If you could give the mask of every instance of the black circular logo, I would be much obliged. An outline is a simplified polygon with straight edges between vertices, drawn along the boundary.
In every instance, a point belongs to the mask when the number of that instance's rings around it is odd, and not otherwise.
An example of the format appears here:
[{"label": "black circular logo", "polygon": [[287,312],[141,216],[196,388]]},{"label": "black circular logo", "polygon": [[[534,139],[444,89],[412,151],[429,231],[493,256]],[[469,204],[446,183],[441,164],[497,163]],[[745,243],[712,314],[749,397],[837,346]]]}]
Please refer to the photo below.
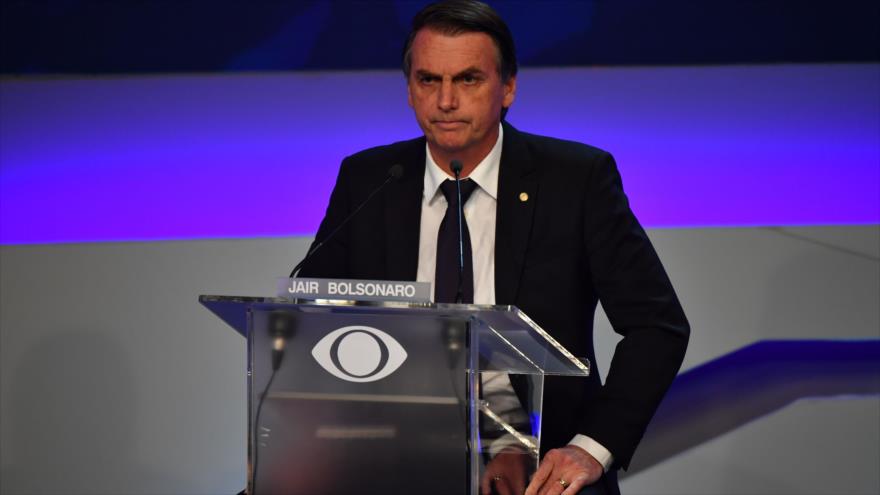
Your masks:
[{"label": "black circular logo", "polygon": [[[354,329],[343,333],[336,338],[333,342],[330,349],[330,357],[335,367],[342,373],[350,377],[359,379],[368,378],[377,374],[385,368],[389,358],[389,351],[387,345],[377,336],[370,332],[359,329]],[[342,341],[349,336],[357,333],[362,333],[370,337],[376,342],[379,347],[380,353],[380,358],[376,368],[368,373],[359,375],[349,372],[342,364],[339,358],[339,347]]]}]

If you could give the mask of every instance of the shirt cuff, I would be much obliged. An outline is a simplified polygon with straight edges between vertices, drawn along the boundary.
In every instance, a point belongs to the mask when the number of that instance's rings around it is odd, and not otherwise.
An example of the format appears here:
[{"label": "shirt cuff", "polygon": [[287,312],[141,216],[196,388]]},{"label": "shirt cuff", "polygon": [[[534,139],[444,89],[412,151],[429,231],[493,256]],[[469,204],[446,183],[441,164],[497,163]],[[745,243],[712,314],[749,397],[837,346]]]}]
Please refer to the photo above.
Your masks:
[{"label": "shirt cuff", "polygon": [[569,443],[569,445],[573,445],[581,448],[592,456],[602,465],[605,472],[607,472],[613,462],[613,455],[605,447],[588,436],[577,434]]},{"label": "shirt cuff", "polygon": [[[501,437],[490,442],[488,450],[490,458],[494,458],[504,450],[508,448],[513,447],[527,453],[528,446],[524,446],[522,442],[514,436],[510,434],[506,434]],[[534,437],[526,436],[524,437],[536,444],[538,440]]]}]

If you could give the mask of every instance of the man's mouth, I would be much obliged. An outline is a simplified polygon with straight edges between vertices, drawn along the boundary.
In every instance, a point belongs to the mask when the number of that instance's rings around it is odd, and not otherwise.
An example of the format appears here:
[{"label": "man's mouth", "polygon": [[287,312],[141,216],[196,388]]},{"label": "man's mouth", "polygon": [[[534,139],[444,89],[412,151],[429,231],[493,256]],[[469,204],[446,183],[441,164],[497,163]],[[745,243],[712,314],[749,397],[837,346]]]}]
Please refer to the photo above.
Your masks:
[{"label": "man's mouth", "polygon": [[454,130],[459,128],[465,125],[465,122],[460,120],[456,120],[452,121],[434,121],[433,124],[438,128],[442,130]]}]

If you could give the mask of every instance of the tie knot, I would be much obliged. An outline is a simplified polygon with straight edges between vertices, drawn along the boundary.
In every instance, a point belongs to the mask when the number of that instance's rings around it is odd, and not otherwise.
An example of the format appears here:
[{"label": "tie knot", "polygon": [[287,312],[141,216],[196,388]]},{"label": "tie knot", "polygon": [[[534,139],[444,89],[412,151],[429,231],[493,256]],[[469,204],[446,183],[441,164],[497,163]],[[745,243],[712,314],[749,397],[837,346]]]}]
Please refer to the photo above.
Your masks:
[{"label": "tie knot", "polygon": [[[442,183],[440,187],[443,194],[446,199],[448,204],[452,205],[457,203],[456,181],[448,179]],[[462,204],[465,204],[472,193],[476,189],[477,185],[473,180],[468,179],[464,179],[460,181]]]}]

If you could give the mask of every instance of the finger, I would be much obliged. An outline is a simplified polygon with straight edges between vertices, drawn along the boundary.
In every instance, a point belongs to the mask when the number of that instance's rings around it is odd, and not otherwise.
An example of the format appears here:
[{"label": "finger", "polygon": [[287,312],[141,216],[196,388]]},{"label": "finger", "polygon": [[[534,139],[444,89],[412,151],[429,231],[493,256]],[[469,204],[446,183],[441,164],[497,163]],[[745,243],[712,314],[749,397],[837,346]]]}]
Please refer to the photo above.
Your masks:
[{"label": "finger", "polygon": [[538,495],[549,495],[551,491],[549,491],[552,487],[548,486],[550,485],[546,483],[542,485],[541,486],[538,492]]},{"label": "finger", "polygon": [[564,476],[559,475],[559,472],[557,471],[544,482],[544,486],[546,489],[546,491],[540,495],[559,495],[566,491],[566,487],[570,485],[567,483],[563,487],[561,482],[559,481],[564,480],[568,483],[568,479]]},{"label": "finger", "polygon": [[496,490],[499,495],[518,495],[518,493],[514,492],[511,487],[509,481],[508,477],[504,477],[495,483]]},{"label": "finger", "polygon": [[588,485],[589,477],[585,474],[579,474],[572,479],[571,483],[560,495],[574,495],[578,493],[582,488]]},{"label": "finger", "polygon": [[537,495],[552,472],[554,464],[545,457],[544,461],[540,463],[538,470],[535,473],[526,490],[525,495]]},{"label": "finger", "polygon": [[537,494],[540,495],[547,495],[551,493],[552,486],[552,482],[548,479],[545,479],[543,483],[538,487]]},{"label": "finger", "polygon": [[513,493],[518,495],[519,494],[524,494],[526,486],[525,485],[525,479],[521,476],[511,481],[511,485]]},{"label": "finger", "polygon": [[481,479],[480,486],[480,494],[485,495],[491,495],[491,485],[493,478],[488,471],[483,474]]}]

